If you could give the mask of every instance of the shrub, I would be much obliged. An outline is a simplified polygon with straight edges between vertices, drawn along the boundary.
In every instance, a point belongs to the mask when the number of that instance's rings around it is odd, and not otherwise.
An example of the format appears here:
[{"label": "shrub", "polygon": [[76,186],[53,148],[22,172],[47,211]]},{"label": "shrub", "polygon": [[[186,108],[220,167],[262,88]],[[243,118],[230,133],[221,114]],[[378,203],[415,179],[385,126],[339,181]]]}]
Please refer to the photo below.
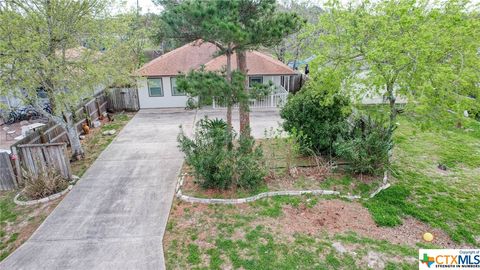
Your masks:
[{"label": "shrub", "polygon": [[44,198],[64,190],[68,187],[68,181],[62,177],[60,173],[56,169],[52,167],[48,167],[37,174],[24,170],[25,183],[25,187],[23,191],[23,195],[27,197],[28,199],[33,200]]},{"label": "shrub", "polygon": [[348,115],[348,111],[350,103],[348,98],[336,95],[327,103],[327,93],[306,88],[295,95],[289,97],[288,102],[281,111],[281,116],[284,120],[283,126],[285,130],[291,133],[296,132],[302,135],[299,142],[303,153],[310,154],[312,150],[316,153],[333,153],[333,145],[338,135],[342,133],[346,125],[345,121]]},{"label": "shrub", "polygon": [[232,135],[228,130],[225,123],[221,120],[210,120],[206,118],[199,121],[196,130],[195,135],[193,139],[188,138],[182,132],[178,138],[180,150],[186,154],[186,162],[193,167],[196,178],[200,181],[200,185],[205,188],[216,188],[225,189],[231,186],[233,174],[233,155],[229,146],[233,140]]},{"label": "shrub", "polygon": [[352,120],[349,132],[335,142],[335,153],[349,163],[347,167],[349,170],[355,173],[378,174],[382,173],[389,166],[389,152],[393,147],[392,134],[393,136],[393,128],[389,128],[383,121],[375,120],[367,116],[357,116]]},{"label": "shrub", "polygon": [[247,189],[254,189],[260,185],[265,175],[265,171],[262,166],[263,154],[261,147],[256,147],[253,138],[241,136],[238,145],[234,145],[235,134],[229,131],[227,125],[224,120],[216,119],[211,120],[206,118],[198,122],[195,134],[193,139],[188,138],[182,133],[178,136],[179,147],[185,154],[187,163],[193,167],[195,176],[203,188],[213,188],[226,189],[231,187],[234,183],[238,186]]},{"label": "shrub", "polygon": [[263,180],[266,175],[266,171],[263,165],[263,152],[260,146],[255,147],[255,141],[252,137],[240,136],[238,148],[236,150],[236,169],[237,185],[242,188],[249,189],[253,189],[257,187],[261,184]]}]

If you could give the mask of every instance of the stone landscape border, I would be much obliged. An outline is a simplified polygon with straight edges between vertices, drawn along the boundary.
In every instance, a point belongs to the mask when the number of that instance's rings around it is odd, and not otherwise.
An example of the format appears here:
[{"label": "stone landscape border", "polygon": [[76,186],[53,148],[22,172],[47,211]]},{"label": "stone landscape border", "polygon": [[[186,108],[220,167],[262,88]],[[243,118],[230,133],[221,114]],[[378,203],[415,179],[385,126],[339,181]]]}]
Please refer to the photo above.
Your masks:
[{"label": "stone landscape border", "polygon": [[260,199],[277,196],[298,196],[310,194],[313,195],[332,195],[351,200],[363,199],[366,200],[372,198],[377,195],[381,191],[390,187],[390,184],[386,181],[388,181],[388,173],[384,172],[383,184],[372,193],[367,198],[357,195],[341,195],[340,192],[331,190],[296,190],[276,191],[266,192],[260,193],[256,195],[244,198],[229,199],[207,198],[200,198],[187,195],[183,194],[181,189],[183,185],[184,177],[188,174],[182,174],[178,179],[176,189],[176,197],[181,200],[187,202],[191,203],[214,204],[232,205],[252,202]]},{"label": "stone landscape border", "polygon": [[66,189],[62,191],[49,196],[41,199],[35,200],[23,201],[19,200],[19,198],[21,194],[21,192],[17,194],[14,198],[14,200],[15,204],[24,206],[29,205],[33,205],[43,203],[45,203],[49,201],[55,200],[59,198],[65,194],[73,188],[73,185],[69,185]]},{"label": "stone landscape border", "polygon": [[55,200],[66,194],[66,193],[72,189],[74,184],[80,179],[80,177],[72,174],[72,178],[70,182],[71,184],[64,190],[60,192],[56,193],[44,198],[36,200],[32,200],[26,201],[19,200],[19,198],[22,192],[19,192],[14,198],[14,202],[15,204],[24,206],[29,205],[34,205],[42,203],[46,203],[46,202]]}]

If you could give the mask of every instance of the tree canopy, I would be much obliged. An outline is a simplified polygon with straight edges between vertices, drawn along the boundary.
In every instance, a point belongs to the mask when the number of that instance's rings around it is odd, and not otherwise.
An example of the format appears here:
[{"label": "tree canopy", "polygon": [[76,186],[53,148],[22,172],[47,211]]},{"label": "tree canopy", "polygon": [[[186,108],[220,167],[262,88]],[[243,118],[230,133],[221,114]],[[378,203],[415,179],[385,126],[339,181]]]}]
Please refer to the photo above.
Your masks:
[{"label": "tree canopy", "polygon": [[[134,70],[136,61],[133,48],[135,39],[129,33],[130,18],[110,16],[110,2],[91,0],[78,1],[70,0],[52,0],[48,1],[38,0],[21,1],[7,0],[0,8],[1,23],[0,28],[0,46],[2,53],[0,57],[0,91],[3,95],[20,97],[26,104],[32,105],[46,116],[66,129],[75,154],[83,154],[75,126],[72,113],[84,99],[93,96],[94,90],[115,83],[128,83],[129,74]],[[38,89],[42,89],[46,92],[52,111],[45,111],[37,94]]]},{"label": "tree canopy", "polygon": [[344,5],[339,1],[331,1],[326,6],[326,12],[322,14],[318,23],[310,29],[310,33],[320,32],[315,41],[313,52],[318,56],[312,64],[312,83],[318,85],[323,90],[359,98],[366,94],[379,94],[384,96],[391,106],[390,114],[391,124],[394,124],[397,111],[394,107],[398,96],[407,97],[410,106],[433,117],[437,117],[448,111],[461,113],[474,103],[478,106],[480,73],[479,45],[480,35],[479,15],[477,6],[471,5],[469,1],[450,0],[439,2],[408,0],[389,0],[387,1],[364,1],[359,4]]}]

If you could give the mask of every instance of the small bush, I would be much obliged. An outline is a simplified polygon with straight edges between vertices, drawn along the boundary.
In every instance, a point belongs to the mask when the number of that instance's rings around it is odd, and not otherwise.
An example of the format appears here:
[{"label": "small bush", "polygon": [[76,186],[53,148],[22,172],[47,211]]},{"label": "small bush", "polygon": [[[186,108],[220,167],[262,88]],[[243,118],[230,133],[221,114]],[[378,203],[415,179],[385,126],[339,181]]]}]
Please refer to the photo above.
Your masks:
[{"label": "small bush", "polygon": [[392,134],[393,136],[393,129],[388,127],[383,121],[378,121],[366,116],[358,116],[353,119],[349,132],[335,142],[335,153],[349,163],[347,167],[349,170],[355,173],[378,174],[382,173],[389,165],[389,152],[393,147]]},{"label": "small bush", "polygon": [[195,136],[192,140],[181,133],[178,138],[180,150],[186,154],[186,162],[194,168],[196,178],[200,181],[200,185],[205,188],[216,188],[225,189],[231,186],[233,175],[233,152],[229,149],[233,138],[230,132],[228,132],[227,125],[221,120],[210,120],[205,118],[199,121],[197,125]]},{"label": "small bush", "polygon": [[347,97],[336,95],[327,103],[328,94],[323,91],[317,91],[307,88],[290,97],[281,112],[281,117],[285,120],[283,124],[284,129],[290,133],[295,132],[302,134],[300,142],[303,154],[312,154],[311,151],[317,153],[333,153],[333,145],[338,135],[342,133],[346,126],[346,120],[348,113],[350,103]]},{"label": "small bush", "polygon": [[41,171],[37,175],[28,171],[24,171],[25,181],[25,187],[23,191],[23,195],[27,197],[28,199],[33,200],[44,198],[64,190],[68,187],[68,181],[62,177],[60,173],[53,167],[49,167]]},{"label": "small bush", "polygon": [[193,167],[195,176],[203,188],[214,188],[225,189],[230,188],[233,184],[246,189],[254,189],[260,185],[265,175],[265,171],[262,166],[263,154],[261,147],[255,146],[255,142],[252,137],[247,138],[241,137],[237,145],[233,145],[236,137],[234,133],[229,131],[227,125],[223,120],[217,119],[210,120],[206,118],[199,121],[197,125],[196,131],[193,139],[188,138],[182,133],[178,136],[179,147],[185,154],[187,163]]},{"label": "small bush", "polygon": [[260,186],[266,174],[266,172],[262,163],[263,161],[263,152],[261,147],[255,147],[255,142],[253,138],[249,137],[241,136],[239,140],[239,145],[236,151],[236,161],[237,185],[242,188],[251,189]]}]

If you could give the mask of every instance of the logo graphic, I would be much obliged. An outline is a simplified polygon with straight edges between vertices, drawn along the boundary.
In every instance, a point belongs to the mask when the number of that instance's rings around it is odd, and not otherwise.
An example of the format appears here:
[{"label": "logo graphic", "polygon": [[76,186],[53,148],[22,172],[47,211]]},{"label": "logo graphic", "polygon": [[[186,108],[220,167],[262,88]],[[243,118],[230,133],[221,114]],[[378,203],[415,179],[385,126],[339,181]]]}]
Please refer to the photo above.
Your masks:
[{"label": "logo graphic", "polygon": [[480,249],[420,249],[418,258],[419,270],[427,270],[443,268],[466,269],[480,269]]},{"label": "logo graphic", "polygon": [[435,263],[434,257],[429,257],[426,252],[425,254],[424,252],[423,257],[420,261],[421,263],[427,265],[429,269],[431,265]]}]

